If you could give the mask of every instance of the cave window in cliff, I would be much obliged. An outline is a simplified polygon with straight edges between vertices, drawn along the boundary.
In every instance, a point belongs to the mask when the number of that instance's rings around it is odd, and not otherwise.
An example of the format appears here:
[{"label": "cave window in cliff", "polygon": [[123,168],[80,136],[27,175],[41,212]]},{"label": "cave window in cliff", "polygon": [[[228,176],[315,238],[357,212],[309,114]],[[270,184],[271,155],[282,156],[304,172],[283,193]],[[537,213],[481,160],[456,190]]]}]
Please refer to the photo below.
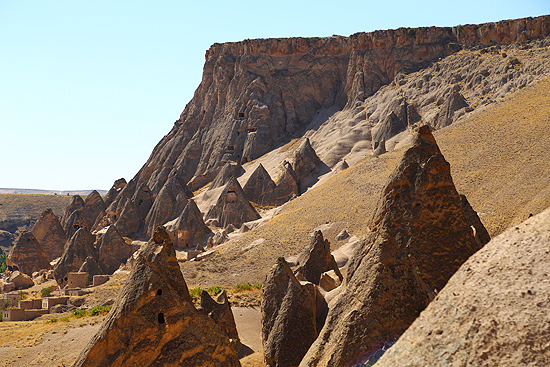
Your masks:
[{"label": "cave window in cliff", "polygon": [[239,112],[238,114],[238,118],[245,118],[245,113],[243,112]]},{"label": "cave window in cliff", "polygon": [[250,127],[246,129],[248,130],[246,131],[250,132],[254,132],[258,129],[255,127]]},{"label": "cave window in cliff", "polygon": [[78,230],[80,227],[78,224],[75,224],[74,227],[74,229]]},{"label": "cave window in cliff", "polygon": [[234,145],[228,145],[226,151],[229,152],[233,152],[235,149]]},{"label": "cave window in cliff", "polygon": [[156,293],[159,297],[160,296],[162,295],[162,289],[158,289]]},{"label": "cave window in cliff", "polygon": [[235,191],[231,190],[227,192],[226,201],[226,203],[232,203],[237,201],[237,196]]},{"label": "cave window in cliff", "polygon": [[158,316],[158,323],[160,324],[164,324],[165,322],[164,314],[163,313],[159,313]]}]

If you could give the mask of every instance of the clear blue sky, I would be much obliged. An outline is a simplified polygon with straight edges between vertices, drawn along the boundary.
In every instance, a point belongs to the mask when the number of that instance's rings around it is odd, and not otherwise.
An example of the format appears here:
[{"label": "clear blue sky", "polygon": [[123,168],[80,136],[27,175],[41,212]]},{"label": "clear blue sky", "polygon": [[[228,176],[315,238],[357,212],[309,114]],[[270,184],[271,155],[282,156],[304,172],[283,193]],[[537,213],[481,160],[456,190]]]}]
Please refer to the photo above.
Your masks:
[{"label": "clear blue sky", "polygon": [[347,35],[362,31],[423,26],[450,26],[550,14],[550,0],[494,1],[304,1],[84,1],[16,1],[0,0],[0,187],[66,190],[87,189],[108,189],[120,176],[130,180],[145,162],[158,141],[167,134],[200,83],[205,51],[215,42],[239,41],[248,38]]}]

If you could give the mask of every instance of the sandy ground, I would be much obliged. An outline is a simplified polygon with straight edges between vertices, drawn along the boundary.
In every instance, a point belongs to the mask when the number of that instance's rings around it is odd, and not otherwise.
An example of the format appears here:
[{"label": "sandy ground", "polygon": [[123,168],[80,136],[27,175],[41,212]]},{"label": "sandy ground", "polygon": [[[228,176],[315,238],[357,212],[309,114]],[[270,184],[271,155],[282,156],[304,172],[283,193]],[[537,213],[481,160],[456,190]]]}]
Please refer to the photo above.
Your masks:
[{"label": "sandy ground", "polygon": [[232,307],[232,311],[234,316],[240,340],[242,344],[247,346],[255,352],[262,350],[261,335],[261,315],[259,307]]},{"label": "sandy ground", "polygon": [[[66,323],[62,322],[58,325],[45,325],[43,321],[26,322],[27,331],[26,335],[22,334],[20,339],[13,340],[4,344],[0,338],[0,366],[67,366],[72,364],[89,340],[99,328],[100,322],[89,324],[82,320]],[[14,329],[21,326],[22,322],[5,322]],[[38,329],[43,331],[33,332]]]}]

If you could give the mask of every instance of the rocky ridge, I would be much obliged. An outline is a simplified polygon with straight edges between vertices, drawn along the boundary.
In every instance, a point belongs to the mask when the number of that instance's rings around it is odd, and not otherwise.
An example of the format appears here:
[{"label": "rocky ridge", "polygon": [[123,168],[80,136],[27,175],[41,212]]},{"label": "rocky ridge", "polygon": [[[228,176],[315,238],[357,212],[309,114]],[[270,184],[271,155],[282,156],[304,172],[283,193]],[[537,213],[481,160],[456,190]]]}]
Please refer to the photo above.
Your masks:
[{"label": "rocky ridge", "polygon": [[[455,54],[464,47],[482,47],[525,42],[547,36],[550,31],[550,17],[543,16],[492,23],[448,28],[429,27],[358,33],[348,37],[271,39],[255,40],[213,45],[207,52],[202,82],[170,133],[163,138],[143,167],[111,205],[111,209],[120,207],[119,203],[128,199],[140,185],[147,185],[154,195],[158,195],[170,177],[195,189],[211,181],[225,162],[232,161],[244,163],[262,156],[278,143],[302,133],[308,124],[320,124],[326,120],[315,119],[317,112],[324,109],[341,110],[353,118],[356,108],[383,86],[389,84],[401,73],[410,73],[427,67],[442,58]],[[462,108],[461,99],[454,93],[440,115],[448,121],[455,116],[454,108]],[[335,155],[329,160],[319,157],[330,166],[339,160]],[[361,140],[370,141],[372,137],[364,136]],[[316,142],[312,138],[312,145],[317,151]],[[341,151],[340,158],[346,154]]]}]

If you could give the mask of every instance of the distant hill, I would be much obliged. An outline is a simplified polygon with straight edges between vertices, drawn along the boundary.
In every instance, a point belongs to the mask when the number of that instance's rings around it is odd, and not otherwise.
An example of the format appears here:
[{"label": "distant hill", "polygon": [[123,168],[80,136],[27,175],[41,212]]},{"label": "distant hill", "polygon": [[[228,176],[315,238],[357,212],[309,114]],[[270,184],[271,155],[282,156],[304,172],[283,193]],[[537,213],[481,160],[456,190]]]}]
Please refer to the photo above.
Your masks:
[{"label": "distant hill", "polygon": [[[48,190],[34,189],[12,188],[0,188],[0,193],[9,194],[28,194],[51,195],[82,195],[86,196],[94,190]],[[107,192],[107,190],[96,190],[100,195],[104,196]]]}]

